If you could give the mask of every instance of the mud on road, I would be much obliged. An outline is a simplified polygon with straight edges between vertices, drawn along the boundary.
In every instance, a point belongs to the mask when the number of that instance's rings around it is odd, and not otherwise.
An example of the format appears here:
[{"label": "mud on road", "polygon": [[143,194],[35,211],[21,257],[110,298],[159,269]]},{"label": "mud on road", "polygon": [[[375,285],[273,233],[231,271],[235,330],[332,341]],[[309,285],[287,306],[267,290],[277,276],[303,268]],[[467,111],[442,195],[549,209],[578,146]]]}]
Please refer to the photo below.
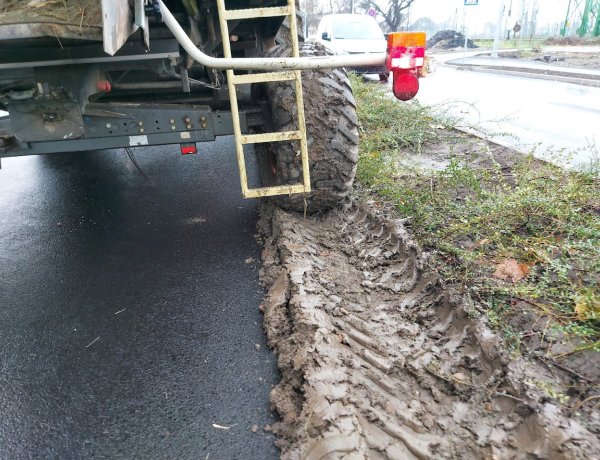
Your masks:
[{"label": "mud on road", "polygon": [[265,245],[261,278],[268,291],[263,306],[268,342],[276,350],[282,380],[271,392],[271,403],[282,419],[273,428],[285,459],[356,458],[424,459],[435,458],[490,459],[533,458],[600,458],[597,411],[586,418],[569,417],[535,382],[556,379],[548,368],[506,355],[497,336],[472,312],[468,301],[443,283],[437,274],[428,268],[427,259],[410,237],[402,221],[387,220],[381,210],[372,205],[364,204],[333,212],[323,218],[307,218],[263,205],[260,226]]}]

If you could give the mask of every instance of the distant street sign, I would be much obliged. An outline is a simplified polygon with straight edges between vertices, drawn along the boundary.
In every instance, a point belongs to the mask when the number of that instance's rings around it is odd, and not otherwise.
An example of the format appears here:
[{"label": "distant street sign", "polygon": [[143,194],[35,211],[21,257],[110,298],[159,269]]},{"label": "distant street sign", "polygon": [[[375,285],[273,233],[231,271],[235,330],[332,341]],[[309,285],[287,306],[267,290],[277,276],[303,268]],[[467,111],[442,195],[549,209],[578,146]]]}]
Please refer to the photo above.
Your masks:
[{"label": "distant street sign", "polygon": [[464,0],[464,5],[467,6],[477,6],[479,2],[479,0]]}]

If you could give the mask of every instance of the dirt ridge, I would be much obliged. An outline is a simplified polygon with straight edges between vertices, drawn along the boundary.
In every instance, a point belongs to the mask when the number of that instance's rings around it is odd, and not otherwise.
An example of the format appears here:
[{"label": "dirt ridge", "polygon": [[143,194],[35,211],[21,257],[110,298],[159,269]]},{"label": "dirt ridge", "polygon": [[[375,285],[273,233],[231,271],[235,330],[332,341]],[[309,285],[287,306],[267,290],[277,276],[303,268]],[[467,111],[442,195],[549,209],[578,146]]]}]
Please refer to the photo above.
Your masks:
[{"label": "dirt ridge", "polygon": [[552,377],[548,370],[519,359],[509,359],[496,336],[481,319],[469,316],[469,301],[444,285],[437,274],[428,269],[427,258],[410,237],[402,220],[389,220],[371,203],[333,212],[324,218],[307,218],[263,205],[259,227],[265,240],[261,279],[268,291],[264,302],[265,326],[270,346],[276,350],[282,380],[271,392],[271,403],[282,419],[273,428],[279,439],[283,459],[358,458],[426,459],[433,458],[550,458],[555,459],[600,458],[598,438],[578,421],[563,414],[561,408],[534,383],[542,376]]}]

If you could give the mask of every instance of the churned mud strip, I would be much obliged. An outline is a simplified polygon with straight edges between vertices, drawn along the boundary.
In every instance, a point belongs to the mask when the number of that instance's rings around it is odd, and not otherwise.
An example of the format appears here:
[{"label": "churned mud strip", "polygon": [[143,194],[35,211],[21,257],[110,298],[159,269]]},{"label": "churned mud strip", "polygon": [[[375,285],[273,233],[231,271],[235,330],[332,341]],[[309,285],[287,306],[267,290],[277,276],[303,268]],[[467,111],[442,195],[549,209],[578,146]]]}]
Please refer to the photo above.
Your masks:
[{"label": "churned mud strip", "polygon": [[283,380],[272,390],[271,402],[282,418],[273,428],[279,438],[283,459],[357,458],[423,459],[436,458],[488,459],[533,458],[600,458],[599,440],[578,422],[567,418],[538,388],[527,383],[532,373],[543,379],[545,370],[517,361],[509,361],[500,351],[498,339],[481,321],[467,316],[463,300],[443,286],[437,275],[427,269],[426,260],[399,221],[388,221],[377,217],[377,210],[367,205],[332,213],[323,220],[304,217],[264,206],[260,226],[266,239],[261,277],[268,291],[264,304],[265,325],[270,345],[275,349]]}]

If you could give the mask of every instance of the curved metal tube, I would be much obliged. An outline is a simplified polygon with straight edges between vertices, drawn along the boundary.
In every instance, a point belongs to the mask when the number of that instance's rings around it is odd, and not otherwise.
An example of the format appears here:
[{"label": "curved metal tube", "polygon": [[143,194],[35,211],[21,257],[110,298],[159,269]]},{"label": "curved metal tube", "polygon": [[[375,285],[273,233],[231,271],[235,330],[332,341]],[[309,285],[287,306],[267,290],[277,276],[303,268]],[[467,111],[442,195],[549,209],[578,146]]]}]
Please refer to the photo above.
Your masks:
[{"label": "curved metal tube", "polygon": [[207,55],[197,48],[177,21],[161,0],[159,0],[163,21],[179,43],[194,60],[207,67],[216,69],[257,70],[305,70],[331,68],[375,66],[385,65],[386,53],[381,53],[342,55],[333,55],[313,57],[285,58],[217,58]]}]

